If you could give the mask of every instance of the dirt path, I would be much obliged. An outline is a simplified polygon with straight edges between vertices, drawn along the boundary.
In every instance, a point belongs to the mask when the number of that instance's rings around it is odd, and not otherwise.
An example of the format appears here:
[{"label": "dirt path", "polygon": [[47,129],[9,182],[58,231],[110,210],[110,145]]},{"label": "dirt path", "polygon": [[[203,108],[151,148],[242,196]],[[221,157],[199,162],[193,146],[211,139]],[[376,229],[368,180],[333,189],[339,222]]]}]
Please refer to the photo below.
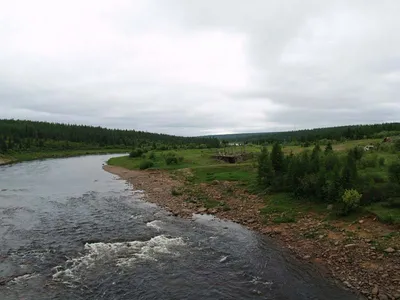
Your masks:
[{"label": "dirt path", "polygon": [[[348,288],[371,299],[400,299],[400,235],[398,227],[393,227],[379,223],[371,217],[361,219],[351,224],[338,221],[324,221],[320,216],[312,215],[305,215],[294,223],[288,224],[265,225],[259,211],[265,205],[262,199],[255,195],[250,194],[232,182],[214,182],[210,184],[201,184],[195,185],[195,191],[188,189],[184,181],[177,175],[174,179],[169,172],[155,170],[147,171],[129,170],[119,167],[106,165],[104,169],[131,183],[135,189],[144,190],[147,201],[155,203],[170,211],[175,215],[187,218],[191,217],[193,213],[209,213],[223,219],[228,219],[244,225],[249,228],[274,237],[281,245],[289,249],[300,259],[320,265]],[[223,201],[226,205],[211,209],[207,209],[202,202],[193,200],[193,192],[200,193],[209,199]],[[190,172],[190,170],[181,170],[181,172]]]}]

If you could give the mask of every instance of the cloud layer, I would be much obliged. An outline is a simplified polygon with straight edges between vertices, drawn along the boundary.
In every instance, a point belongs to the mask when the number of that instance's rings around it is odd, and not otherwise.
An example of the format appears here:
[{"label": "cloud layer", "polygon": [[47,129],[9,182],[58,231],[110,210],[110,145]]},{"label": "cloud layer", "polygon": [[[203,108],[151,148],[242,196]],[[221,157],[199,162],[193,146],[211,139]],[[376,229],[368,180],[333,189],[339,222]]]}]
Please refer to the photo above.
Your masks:
[{"label": "cloud layer", "polygon": [[119,127],[183,135],[198,135],[215,133],[287,130],[335,125],[399,121],[400,109],[400,37],[397,33],[400,23],[396,15],[400,8],[399,1],[335,1],[329,4],[321,1],[286,1],[196,0],[86,1],[14,0],[1,5],[0,17],[0,118],[18,118]]}]

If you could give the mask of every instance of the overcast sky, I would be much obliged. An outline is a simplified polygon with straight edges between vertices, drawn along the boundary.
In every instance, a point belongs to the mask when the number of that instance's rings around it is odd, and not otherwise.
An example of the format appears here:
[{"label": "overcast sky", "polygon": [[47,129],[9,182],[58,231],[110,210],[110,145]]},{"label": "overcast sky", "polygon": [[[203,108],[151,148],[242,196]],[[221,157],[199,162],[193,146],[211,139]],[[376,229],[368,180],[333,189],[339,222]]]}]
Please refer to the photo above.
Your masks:
[{"label": "overcast sky", "polygon": [[333,1],[209,0],[34,0],[0,0],[0,118],[30,119],[95,125],[160,132],[181,135],[199,135],[219,133],[274,131],[352,124],[400,121],[400,1],[370,0]]}]

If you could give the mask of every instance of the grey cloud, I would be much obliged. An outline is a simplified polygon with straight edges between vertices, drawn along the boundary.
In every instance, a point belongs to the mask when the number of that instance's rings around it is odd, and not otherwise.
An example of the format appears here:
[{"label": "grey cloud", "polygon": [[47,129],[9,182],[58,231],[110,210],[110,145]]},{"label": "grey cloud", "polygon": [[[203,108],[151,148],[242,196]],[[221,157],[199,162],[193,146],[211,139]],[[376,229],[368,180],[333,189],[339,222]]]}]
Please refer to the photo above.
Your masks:
[{"label": "grey cloud", "polygon": [[[336,1],[332,2],[295,0],[289,1],[196,0],[140,1],[87,1],[79,11],[80,1],[56,2],[39,0],[33,5],[27,0],[17,0],[4,6],[0,14],[0,19],[7,25],[0,28],[0,118],[18,118],[81,123],[185,135],[199,135],[207,133],[265,131],[391,121],[398,121],[399,110],[400,56],[400,38],[396,30],[400,25],[397,13],[400,8],[399,1]],[[28,6],[29,14],[20,10],[20,6]]]}]

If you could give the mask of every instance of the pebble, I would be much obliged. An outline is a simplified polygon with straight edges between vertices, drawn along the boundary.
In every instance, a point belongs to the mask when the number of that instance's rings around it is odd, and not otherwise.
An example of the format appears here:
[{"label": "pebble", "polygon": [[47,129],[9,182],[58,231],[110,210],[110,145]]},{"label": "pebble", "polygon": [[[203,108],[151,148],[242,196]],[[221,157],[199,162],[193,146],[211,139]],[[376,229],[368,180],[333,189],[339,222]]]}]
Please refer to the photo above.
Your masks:
[{"label": "pebble", "polygon": [[344,281],[343,284],[349,288],[352,288],[352,286],[348,281]]},{"label": "pebble", "polygon": [[379,300],[389,300],[388,296],[384,294],[379,294],[379,298],[378,296]]},{"label": "pebble", "polygon": [[396,250],[391,247],[388,248],[384,250],[386,253],[391,253],[396,252],[394,251]]},{"label": "pebble", "polygon": [[376,296],[377,294],[378,296],[379,290],[378,286],[376,286],[372,289],[371,293]]}]

